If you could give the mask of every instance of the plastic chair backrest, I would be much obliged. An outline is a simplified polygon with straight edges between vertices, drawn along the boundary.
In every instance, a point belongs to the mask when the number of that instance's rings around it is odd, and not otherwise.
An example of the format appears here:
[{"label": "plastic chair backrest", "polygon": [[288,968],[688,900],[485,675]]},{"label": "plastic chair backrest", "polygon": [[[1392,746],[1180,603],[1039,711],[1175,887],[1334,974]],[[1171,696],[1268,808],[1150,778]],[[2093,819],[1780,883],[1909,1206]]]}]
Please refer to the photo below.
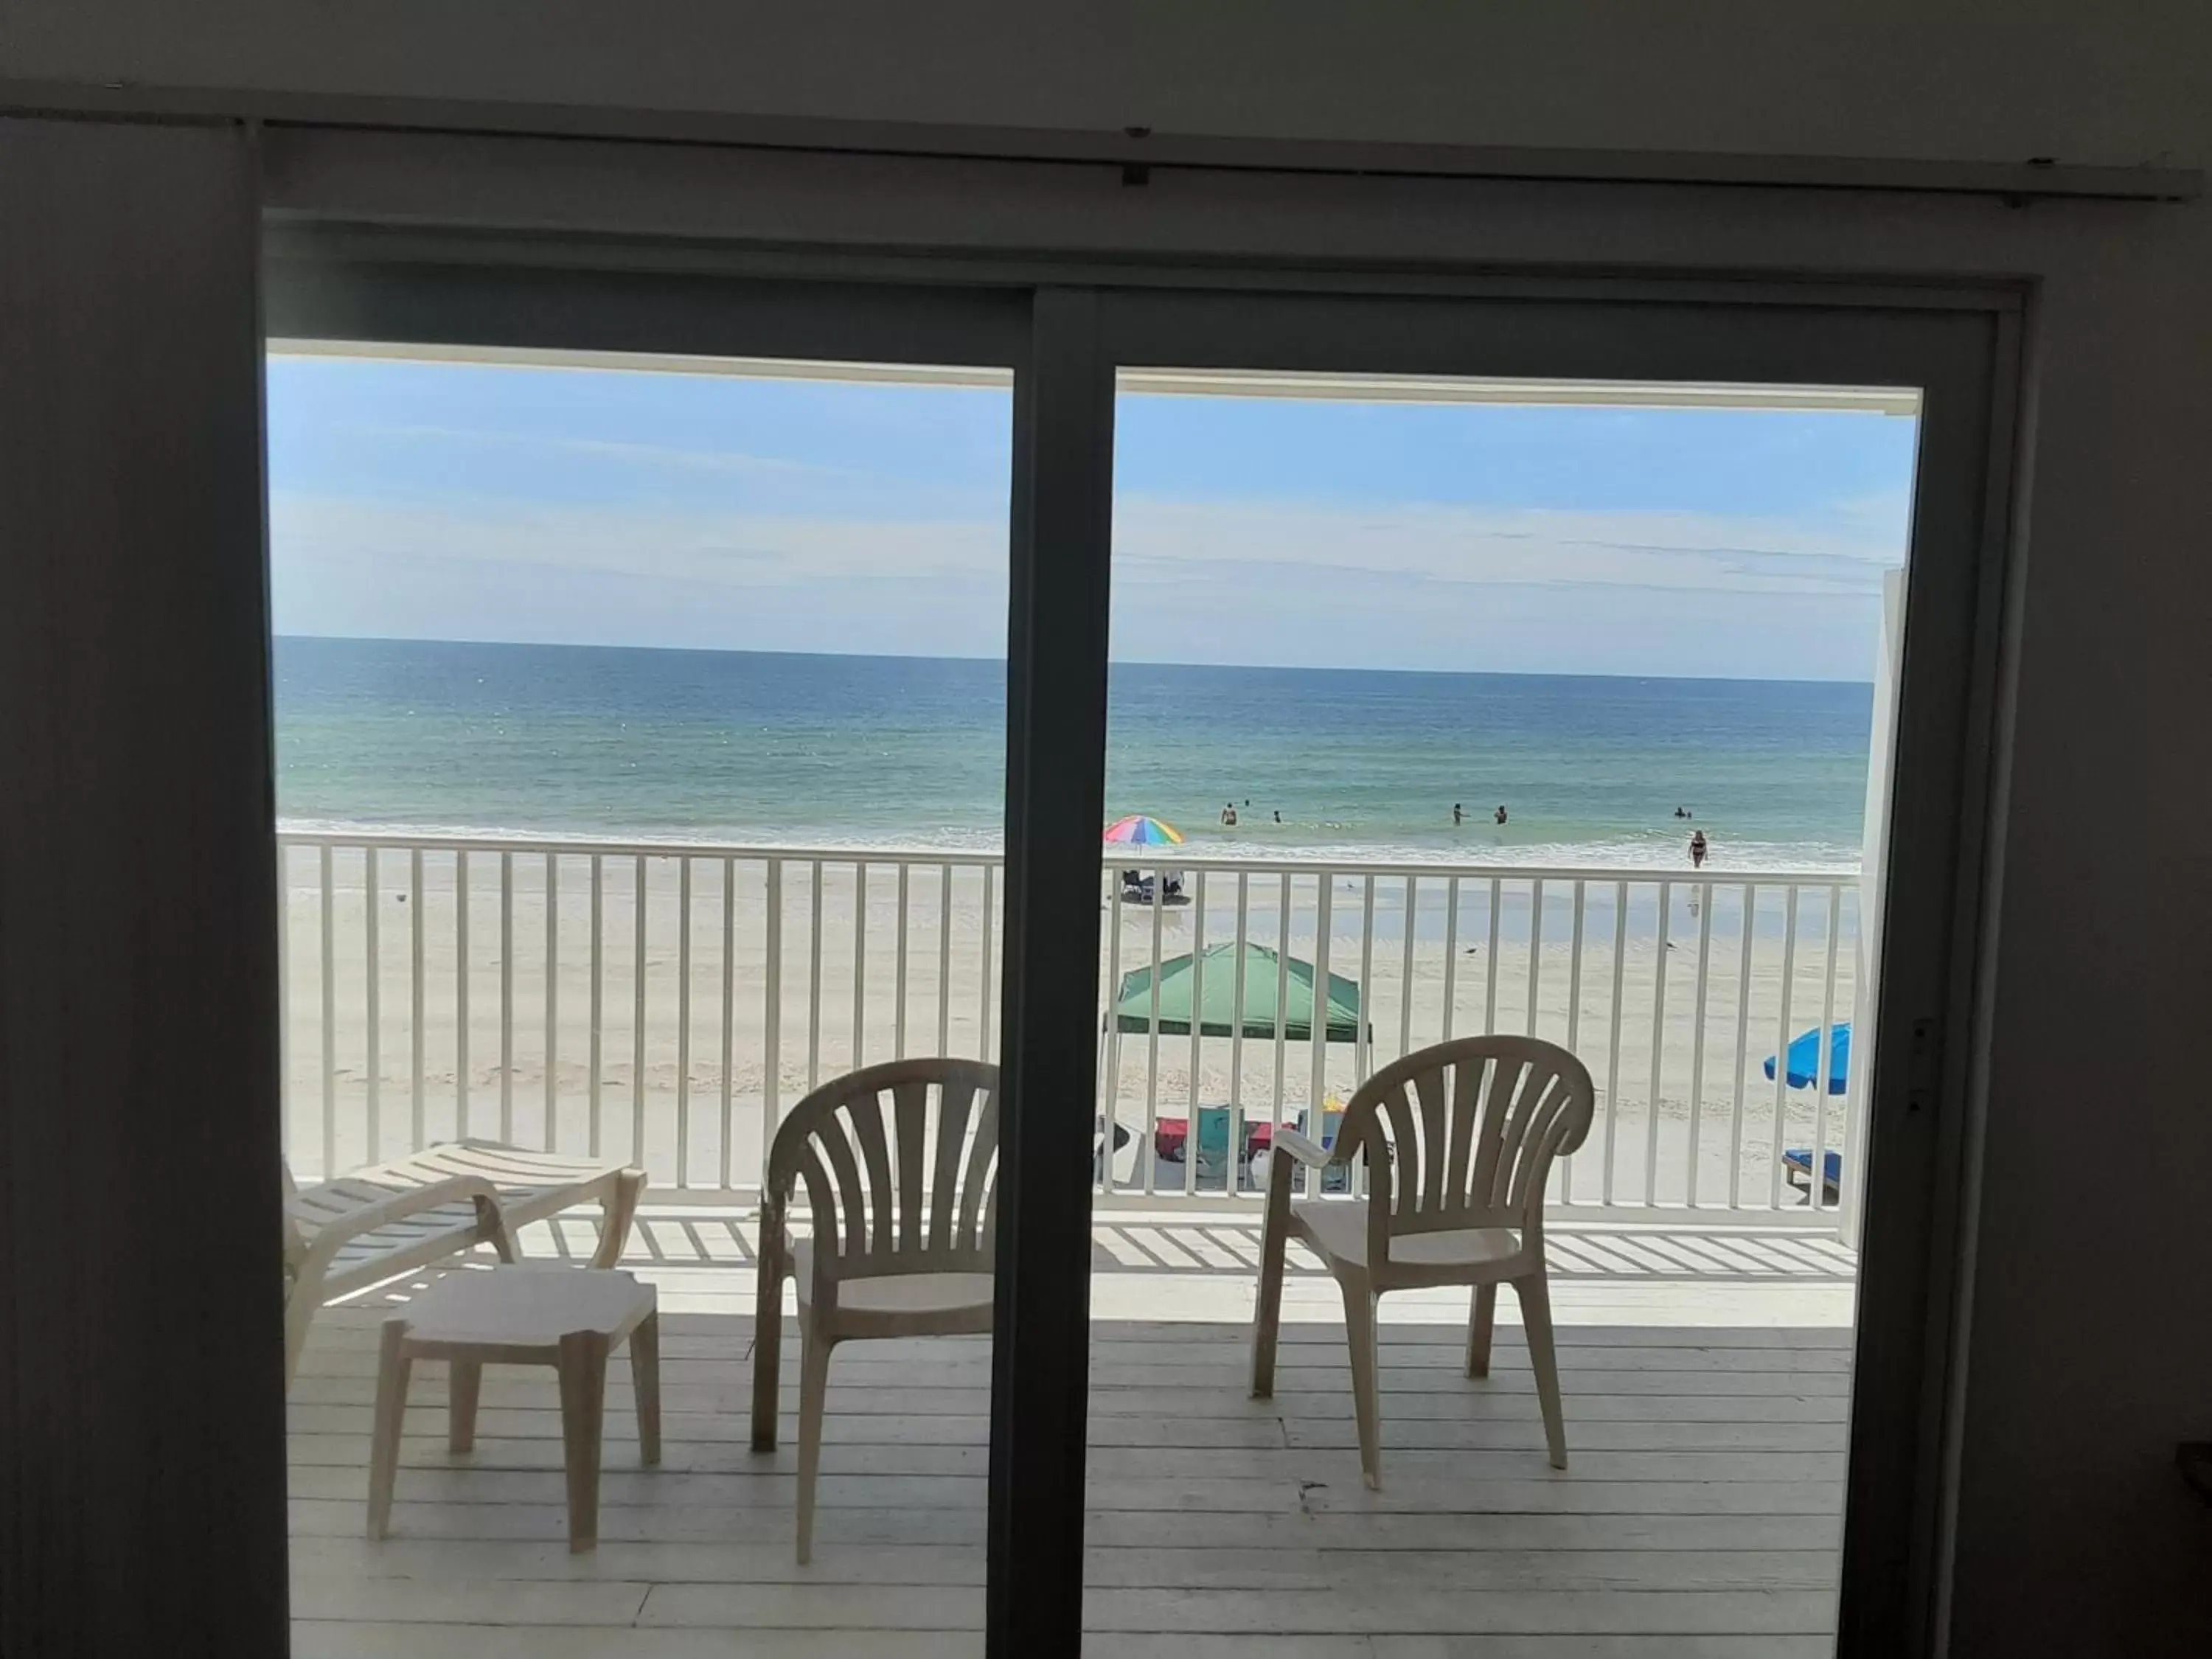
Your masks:
[{"label": "plastic chair backrest", "polygon": [[1547,1179],[1553,1158],[1574,1152],[1587,1137],[1594,1114],[1595,1088],[1586,1067],[1569,1051],[1538,1038],[1491,1036],[1458,1040],[1414,1052],[1376,1073],[1348,1102],[1338,1138],[1340,1150],[1365,1152],[1370,1188],[1370,1261],[1386,1261],[1389,1237],[1437,1231],[1510,1227],[1540,1232]]},{"label": "plastic chair backrest", "polygon": [[844,1279],[926,1272],[993,1272],[997,1173],[998,1068],[985,1062],[928,1057],[875,1066],[830,1081],[798,1102],[778,1129],[770,1152],[768,1178],[769,1202],[782,1208],[802,1184],[811,1217],[817,1273]]}]

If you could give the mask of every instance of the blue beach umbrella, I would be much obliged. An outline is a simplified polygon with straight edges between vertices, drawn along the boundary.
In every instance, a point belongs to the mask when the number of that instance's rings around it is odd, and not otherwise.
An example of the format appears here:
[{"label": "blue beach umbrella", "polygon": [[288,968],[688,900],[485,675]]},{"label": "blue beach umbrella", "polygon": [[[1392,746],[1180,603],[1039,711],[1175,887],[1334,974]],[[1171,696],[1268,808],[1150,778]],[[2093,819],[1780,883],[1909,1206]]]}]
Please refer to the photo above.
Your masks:
[{"label": "blue beach umbrella", "polygon": [[[1820,1066],[1820,1030],[1817,1027],[1808,1030],[1790,1043],[1787,1051],[1786,1082],[1790,1088],[1813,1088]],[[1832,1025],[1827,1093],[1839,1096],[1846,1091],[1851,1027],[1848,1021]],[[1770,1055],[1764,1062],[1764,1073],[1771,1079],[1776,1074],[1777,1057]]]}]

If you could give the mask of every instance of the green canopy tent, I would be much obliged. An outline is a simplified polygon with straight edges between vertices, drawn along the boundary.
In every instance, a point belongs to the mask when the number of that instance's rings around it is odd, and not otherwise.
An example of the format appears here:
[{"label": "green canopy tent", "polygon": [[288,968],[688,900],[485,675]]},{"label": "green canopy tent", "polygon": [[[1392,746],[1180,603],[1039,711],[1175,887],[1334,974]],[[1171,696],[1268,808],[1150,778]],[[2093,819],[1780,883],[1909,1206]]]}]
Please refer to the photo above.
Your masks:
[{"label": "green canopy tent", "polygon": [[[1155,1010],[1155,971],[1149,964],[1122,975],[1106,1018],[1105,1100],[1117,1100],[1121,1036],[1154,1033],[1163,1036],[1190,1036],[1194,1021],[1200,1037],[1234,1037],[1273,1042],[1279,1034],[1286,1043],[1311,1043],[1318,1017],[1324,1042],[1354,1044],[1356,1076],[1364,1077],[1372,1024],[1364,1018],[1361,988],[1355,980],[1329,973],[1324,997],[1317,997],[1316,965],[1249,941],[1242,946],[1224,943],[1159,963]],[[1200,1131],[1194,1121],[1189,1132],[1194,1139]]]},{"label": "green canopy tent", "polygon": [[[1201,1036],[1232,1036],[1241,1030],[1246,1038],[1269,1041],[1276,1037],[1279,1001],[1282,1010],[1282,1034],[1289,1042],[1311,1042],[1316,1012],[1315,964],[1294,958],[1284,959],[1269,946],[1244,944],[1240,1009],[1237,945],[1225,943],[1163,962],[1159,968],[1158,1032],[1164,1036],[1189,1036],[1195,1012]],[[1112,1014],[1115,1033],[1148,1034],[1153,1025],[1153,969],[1148,966],[1124,974],[1118,986]],[[1357,981],[1333,973],[1328,975],[1323,1028],[1326,1042],[1360,1042],[1361,992]]]}]

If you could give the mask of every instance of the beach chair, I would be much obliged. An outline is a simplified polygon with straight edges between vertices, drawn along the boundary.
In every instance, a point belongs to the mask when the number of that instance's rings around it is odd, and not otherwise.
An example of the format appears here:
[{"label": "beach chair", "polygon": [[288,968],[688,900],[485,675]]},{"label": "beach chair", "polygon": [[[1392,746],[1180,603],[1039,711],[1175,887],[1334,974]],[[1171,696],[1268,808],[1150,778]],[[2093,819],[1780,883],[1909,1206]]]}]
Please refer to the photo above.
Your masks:
[{"label": "beach chair", "polygon": [[[771,1147],[763,1196],[752,1365],[752,1450],[773,1451],[778,1433],[782,1280],[795,1280],[800,1349],[796,1559],[810,1560],[828,1365],[834,1345],[852,1339],[989,1334],[993,1325],[999,1070],[987,1062],[930,1057],[874,1066],[830,1082],[801,1099],[779,1127]],[[810,1215],[810,1237],[793,1238],[789,1227],[790,1204],[802,1184]]]},{"label": "beach chair", "polygon": [[[1807,1194],[1807,1203],[1811,1203],[1812,1149],[1801,1147],[1790,1149],[1784,1153],[1784,1175],[1791,1188]],[[1839,1202],[1842,1158],[1839,1152],[1828,1151],[1823,1159],[1823,1188],[1825,1200]]]},{"label": "beach chair", "polygon": [[[1468,1376],[1487,1376],[1498,1285],[1511,1285],[1518,1297],[1552,1466],[1565,1468],[1566,1449],[1542,1237],[1546,1185],[1553,1158],[1575,1152],[1589,1132],[1595,1091],[1586,1067],[1567,1050],[1534,1038],[1492,1036],[1454,1041],[1415,1052],[1383,1068],[1353,1093],[1333,1148],[1326,1150],[1286,1125],[1273,1132],[1255,1319],[1251,1392],[1256,1399],[1273,1395],[1286,1243],[1294,1236],[1313,1250],[1337,1282],[1343,1298],[1363,1475],[1370,1487],[1380,1486],[1378,1300],[1391,1290],[1467,1285],[1473,1291],[1465,1364]],[[1366,1153],[1367,1196],[1293,1200],[1298,1165],[1326,1173]]]},{"label": "beach chair", "polygon": [[323,1304],[488,1243],[504,1261],[517,1260],[516,1231],[581,1204],[597,1202],[602,1210],[599,1237],[590,1266],[611,1268],[621,1255],[647,1177],[642,1170],[604,1160],[535,1152],[489,1140],[459,1139],[322,1183],[299,1188],[285,1165],[286,1386],[294,1377],[312,1321]]}]

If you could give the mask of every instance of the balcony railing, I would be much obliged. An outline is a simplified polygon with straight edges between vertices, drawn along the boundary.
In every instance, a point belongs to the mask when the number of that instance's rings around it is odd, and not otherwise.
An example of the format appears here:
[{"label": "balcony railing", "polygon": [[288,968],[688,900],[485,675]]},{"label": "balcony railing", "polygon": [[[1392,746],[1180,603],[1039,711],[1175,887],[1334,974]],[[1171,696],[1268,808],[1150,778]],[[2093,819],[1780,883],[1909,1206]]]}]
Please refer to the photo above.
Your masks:
[{"label": "balcony railing", "polygon": [[[301,1175],[345,1169],[461,1133],[641,1160],[660,1193],[750,1189],[781,1112],[815,1083],[854,1066],[921,1052],[994,1056],[1004,870],[996,854],[872,848],[799,848],[289,832],[280,836],[286,1146]],[[1159,853],[1116,848],[1102,858],[1100,1113],[1111,1093],[1115,1152],[1097,1161],[1102,1194],[1249,1200],[1257,1127],[1328,1114],[1371,1068],[1415,1046],[1483,1031],[1531,1032],[1564,1043],[1584,1059],[1598,1085],[1598,1118],[1588,1145],[1554,1171],[1553,1201],[1581,1212],[1674,1206],[1821,1214],[1837,1203],[1815,1178],[1808,1204],[1784,1180],[1784,1151],[1844,1149],[1859,1088],[1833,1097],[1765,1078],[1762,1063],[1807,1028],[1827,1030],[1851,1017],[1857,983],[1856,879],[1830,872],[1677,872],[1181,858],[1178,903],[1126,900],[1115,872]],[[1232,988],[1247,1016],[1222,1036],[1177,1029],[1140,978],[1133,1017],[1104,1018],[1124,977],[1191,955],[1200,1007],[1206,972],[1267,975],[1277,1006],[1255,1034],[1247,983]],[[1357,1033],[1334,1043],[1311,1000],[1335,975],[1358,986]],[[1248,945],[1282,953],[1303,968],[1278,975]]]}]

